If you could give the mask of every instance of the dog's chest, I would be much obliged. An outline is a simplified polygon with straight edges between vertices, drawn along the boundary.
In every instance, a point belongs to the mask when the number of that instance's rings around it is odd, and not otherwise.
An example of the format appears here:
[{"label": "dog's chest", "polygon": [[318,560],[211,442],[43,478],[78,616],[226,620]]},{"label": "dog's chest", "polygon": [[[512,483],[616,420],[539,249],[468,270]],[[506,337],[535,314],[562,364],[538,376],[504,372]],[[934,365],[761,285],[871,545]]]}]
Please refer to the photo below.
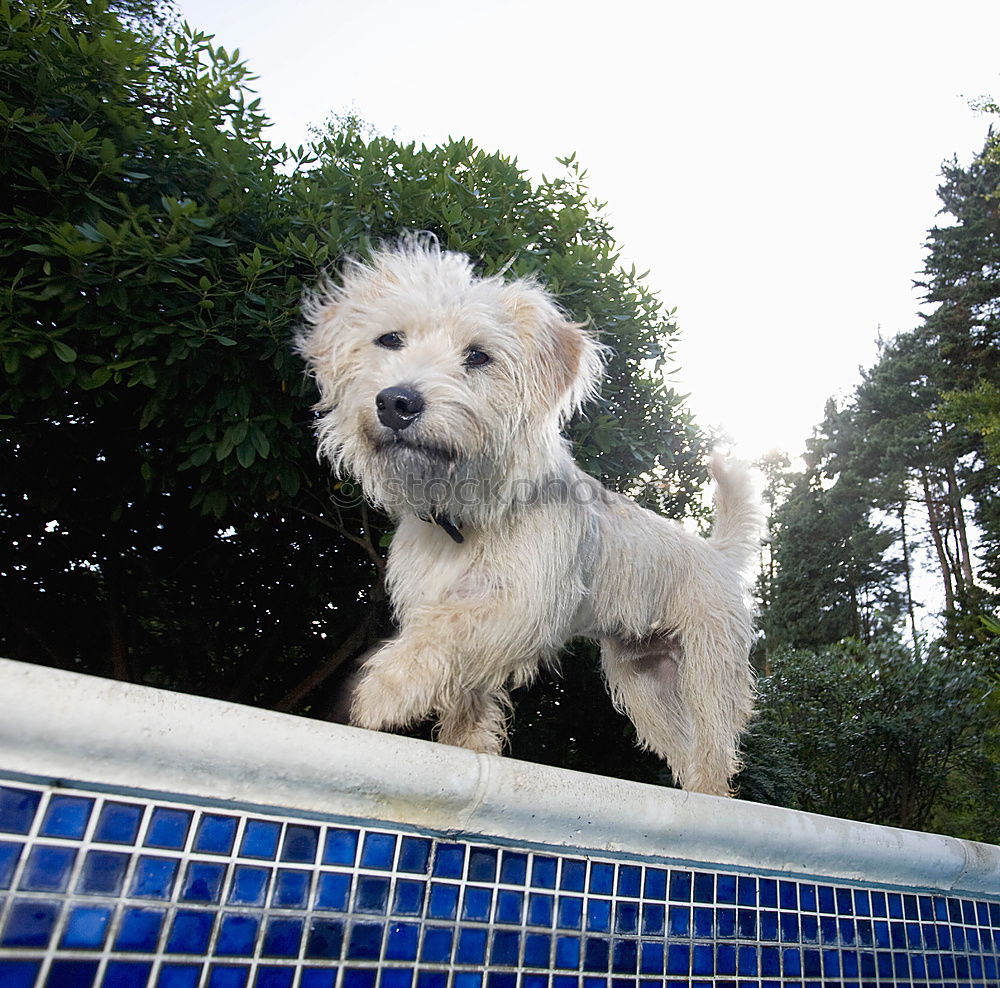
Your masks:
[{"label": "dog's chest", "polygon": [[494,570],[486,564],[476,546],[467,543],[457,544],[443,531],[419,520],[412,523],[403,522],[398,530],[389,554],[387,579],[394,606],[402,618],[414,608],[462,602],[486,601],[498,591],[500,582]]}]

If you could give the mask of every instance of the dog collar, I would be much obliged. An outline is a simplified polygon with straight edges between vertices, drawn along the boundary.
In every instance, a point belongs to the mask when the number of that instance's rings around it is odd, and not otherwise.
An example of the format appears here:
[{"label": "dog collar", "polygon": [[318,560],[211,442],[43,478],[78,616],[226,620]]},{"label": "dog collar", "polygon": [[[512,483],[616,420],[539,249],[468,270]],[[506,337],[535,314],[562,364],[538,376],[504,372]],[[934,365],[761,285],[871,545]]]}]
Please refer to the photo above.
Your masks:
[{"label": "dog collar", "polygon": [[449,519],[442,515],[436,514],[432,514],[428,520],[432,523],[437,525],[443,529],[455,543],[460,544],[464,543],[464,537],[456,525]]}]

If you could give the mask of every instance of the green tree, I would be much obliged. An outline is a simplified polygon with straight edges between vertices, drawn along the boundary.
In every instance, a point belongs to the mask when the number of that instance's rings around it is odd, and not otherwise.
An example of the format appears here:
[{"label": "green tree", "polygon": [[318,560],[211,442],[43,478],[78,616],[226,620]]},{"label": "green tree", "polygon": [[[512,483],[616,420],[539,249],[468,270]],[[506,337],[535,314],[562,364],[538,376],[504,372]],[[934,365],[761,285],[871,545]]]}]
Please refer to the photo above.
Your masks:
[{"label": "green tree", "polygon": [[[389,521],[369,513],[354,491],[316,462],[310,406],[315,396],[290,345],[303,289],[340,256],[410,229],[430,230],[449,248],[469,251],[487,274],[503,268],[540,275],[575,318],[589,319],[615,351],[603,397],[571,430],[582,464],[613,486],[634,489],[644,477],[648,502],[675,515],[695,511],[708,441],[662,375],[678,329],[636,271],[622,268],[602,207],[588,196],[585,176],[571,157],[553,178],[532,182],[510,157],[484,152],[465,139],[427,148],[366,134],[357,125],[322,131],[303,149],[272,148],[246,65],[199,32],[170,24],[163,8],[69,1],[57,4],[3,3],[0,12],[8,46],[0,63],[0,177],[9,193],[0,209],[0,269],[6,289],[0,315],[0,354],[7,381],[0,399],[0,514],[7,548],[0,562],[0,651],[13,657],[323,716],[334,703],[339,669],[389,631],[381,575]],[[548,697],[558,701],[561,685],[547,683]]]},{"label": "green tree", "polygon": [[[852,641],[813,650],[781,650],[771,657],[771,673],[760,681],[761,709],[747,742],[746,768],[739,782],[742,797],[824,814],[913,829],[943,825],[959,835],[995,841],[999,836],[1000,796],[996,787],[997,767],[986,747],[995,741],[998,723],[995,693],[976,653],[951,654],[935,649],[920,657],[895,642],[880,641],[865,645]],[[985,798],[979,812],[963,817],[956,807],[966,808],[973,792]]]}]

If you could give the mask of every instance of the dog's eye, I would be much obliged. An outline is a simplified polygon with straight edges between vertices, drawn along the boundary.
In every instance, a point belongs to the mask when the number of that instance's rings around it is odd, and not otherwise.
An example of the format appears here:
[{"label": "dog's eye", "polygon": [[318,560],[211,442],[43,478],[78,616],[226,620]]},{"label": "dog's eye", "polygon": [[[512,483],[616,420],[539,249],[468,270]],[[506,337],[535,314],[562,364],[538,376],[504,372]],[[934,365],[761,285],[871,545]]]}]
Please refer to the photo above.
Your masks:
[{"label": "dog's eye", "polygon": [[395,332],[382,335],[375,340],[376,345],[388,349],[395,350],[402,349],[404,342],[402,335]]},{"label": "dog's eye", "polygon": [[483,351],[475,348],[470,348],[466,353],[464,364],[468,367],[481,367],[491,362],[491,357]]}]

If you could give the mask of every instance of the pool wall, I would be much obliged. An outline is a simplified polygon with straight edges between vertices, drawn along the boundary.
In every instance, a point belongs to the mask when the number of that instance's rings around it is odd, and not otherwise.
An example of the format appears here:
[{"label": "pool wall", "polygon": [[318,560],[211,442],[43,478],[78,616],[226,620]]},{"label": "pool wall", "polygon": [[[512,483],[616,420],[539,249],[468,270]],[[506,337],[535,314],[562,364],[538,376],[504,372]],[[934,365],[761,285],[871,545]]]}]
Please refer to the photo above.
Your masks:
[{"label": "pool wall", "polygon": [[167,988],[542,988],[711,985],[769,988],[781,986],[1000,986],[1000,848],[565,771],[216,701],[0,660],[0,987],[152,986]]}]

